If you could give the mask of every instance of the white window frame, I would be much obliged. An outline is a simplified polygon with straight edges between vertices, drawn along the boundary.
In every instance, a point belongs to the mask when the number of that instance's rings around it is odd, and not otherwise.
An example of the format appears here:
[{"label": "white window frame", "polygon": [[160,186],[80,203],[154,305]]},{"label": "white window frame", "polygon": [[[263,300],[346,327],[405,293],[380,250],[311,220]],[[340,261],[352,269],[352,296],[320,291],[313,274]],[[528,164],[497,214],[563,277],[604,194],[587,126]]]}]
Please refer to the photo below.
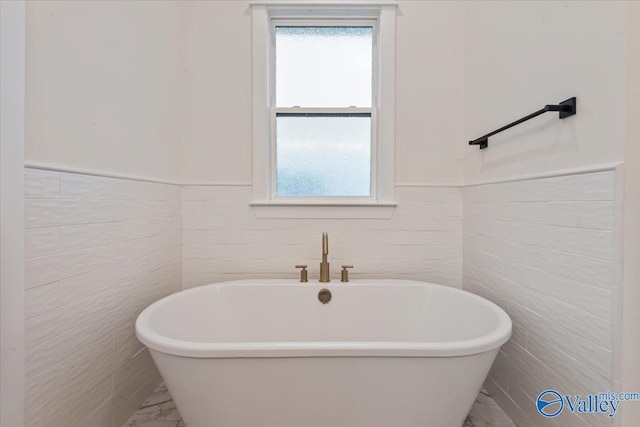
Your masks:
[{"label": "white window frame", "polygon": [[[261,1],[252,3],[253,105],[253,199],[251,203],[257,217],[286,218],[390,218],[396,205],[394,197],[395,105],[395,36],[396,2],[384,1],[364,2],[285,2]],[[372,108],[356,108],[352,112],[371,112],[372,134],[371,143],[372,155],[371,196],[351,197],[285,197],[276,195],[275,178],[276,153],[275,146],[275,117],[278,112],[311,112],[309,108],[275,108],[275,96],[274,31],[276,25],[372,26],[374,36],[373,87],[378,89],[372,95]],[[347,109],[333,109],[313,109],[318,112],[348,112]]]}]

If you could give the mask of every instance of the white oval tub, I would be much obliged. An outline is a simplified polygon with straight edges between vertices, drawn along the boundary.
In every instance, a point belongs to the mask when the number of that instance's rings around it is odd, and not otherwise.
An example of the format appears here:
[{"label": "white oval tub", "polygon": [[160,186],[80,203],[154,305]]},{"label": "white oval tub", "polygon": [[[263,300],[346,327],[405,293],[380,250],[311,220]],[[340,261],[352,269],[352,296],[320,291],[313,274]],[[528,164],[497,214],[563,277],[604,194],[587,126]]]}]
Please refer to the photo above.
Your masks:
[{"label": "white oval tub", "polygon": [[[187,427],[461,427],[466,416],[500,348],[511,336],[511,320],[502,309],[481,297],[453,288],[427,283],[402,280],[357,280],[346,283],[302,283],[292,280],[252,280],[220,283],[176,293],[153,304],[142,312],[135,323],[137,336],[148,348],[173,397]],[[332,298],[328,304],[319,303],[318,293],[323,287],[331,290]]]}]

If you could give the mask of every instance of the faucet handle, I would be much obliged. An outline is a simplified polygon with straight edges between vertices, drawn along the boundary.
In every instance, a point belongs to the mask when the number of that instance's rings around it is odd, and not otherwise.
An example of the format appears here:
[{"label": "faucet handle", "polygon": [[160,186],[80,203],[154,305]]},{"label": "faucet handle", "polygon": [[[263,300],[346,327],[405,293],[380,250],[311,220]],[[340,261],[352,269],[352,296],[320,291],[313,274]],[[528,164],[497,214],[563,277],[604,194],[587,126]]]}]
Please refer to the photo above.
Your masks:
[{"label": "faucet handle", "polygon": [[348,269],[353,268],[353,265],[342,265],[341,280],[341,282],[349,282],[348,273]]},{"label": "faucet handle", "polygon": [[308,276],[307,265],[296,265],[295,268],[299,268],[301,269],[300,274],[300,282],[308,282]]}]

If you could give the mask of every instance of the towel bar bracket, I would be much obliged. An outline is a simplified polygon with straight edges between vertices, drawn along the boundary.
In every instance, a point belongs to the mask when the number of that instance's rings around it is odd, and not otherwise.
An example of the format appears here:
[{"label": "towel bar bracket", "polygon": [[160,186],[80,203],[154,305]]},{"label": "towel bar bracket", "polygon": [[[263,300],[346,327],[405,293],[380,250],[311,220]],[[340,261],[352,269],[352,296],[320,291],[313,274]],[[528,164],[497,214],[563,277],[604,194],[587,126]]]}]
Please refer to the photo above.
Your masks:
[{"label": "towel bar bracket", "polygon": [[559,112],[559,118],[562,119],[575,115],[577,110],[576,107],[576,97],[571,98],[564,101],[560,102],[559,106],[562,108],[558,110]]}]

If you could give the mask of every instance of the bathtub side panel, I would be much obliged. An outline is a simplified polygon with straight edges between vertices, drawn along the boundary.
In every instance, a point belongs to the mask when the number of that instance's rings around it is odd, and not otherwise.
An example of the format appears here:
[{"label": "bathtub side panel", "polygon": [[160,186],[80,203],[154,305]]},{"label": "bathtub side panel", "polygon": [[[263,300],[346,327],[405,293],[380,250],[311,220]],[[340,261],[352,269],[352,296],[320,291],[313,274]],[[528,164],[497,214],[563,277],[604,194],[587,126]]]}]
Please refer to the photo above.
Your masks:
[{"label": "bathtub side panel", "polygon": [[205,427],[213,425],[241,427],[269,426],[288,427],[325,427],[329,425],[343,425],[353,427],[460,427],[466,416],[497,354],[497,350],[469,356],[442,358],[362,357],[306,358],[255,358],[203,359],[179,357],[151,350],[152,355],[184,420],[188,427]]}]

